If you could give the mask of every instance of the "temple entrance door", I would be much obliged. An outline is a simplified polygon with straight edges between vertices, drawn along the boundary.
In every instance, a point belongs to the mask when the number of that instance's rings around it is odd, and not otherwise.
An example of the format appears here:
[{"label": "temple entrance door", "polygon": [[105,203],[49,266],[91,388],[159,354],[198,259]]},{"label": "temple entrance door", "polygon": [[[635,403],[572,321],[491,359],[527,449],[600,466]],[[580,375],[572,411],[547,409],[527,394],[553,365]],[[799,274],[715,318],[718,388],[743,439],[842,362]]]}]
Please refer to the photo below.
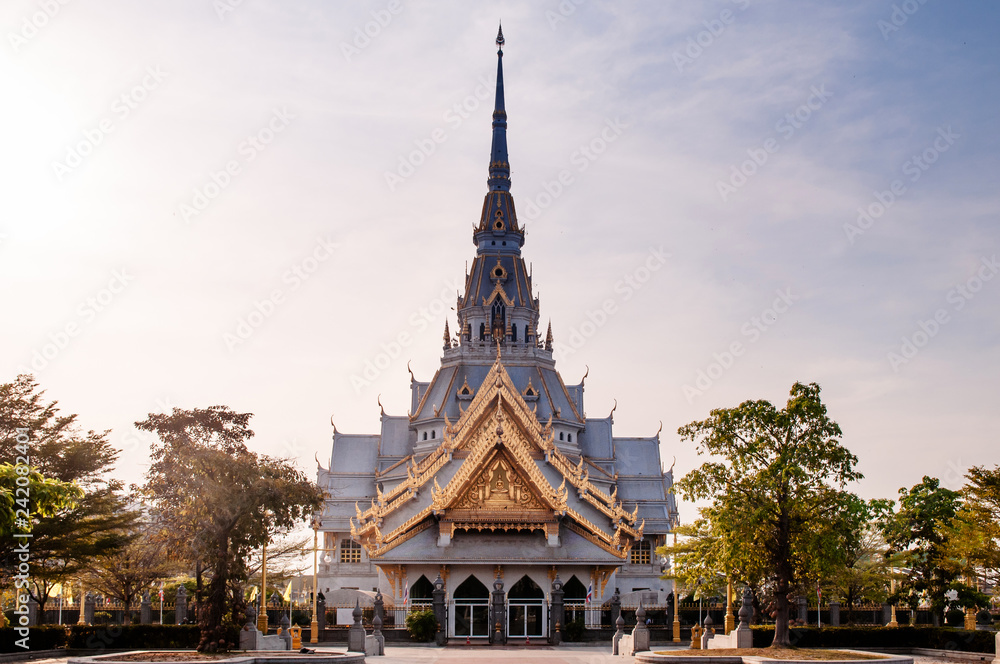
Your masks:
[{"label": "temple entrance door", "polygon": [[538,585],[526,575],[512,586],[508,594],[508,637],[544,637],[546,633],[546,614],[544,600],[544,593]]},{"label": "temple entrance door", "polygon": [[490,637],[489,618],[489,590],[473,575],[459,585],[454,594],[454,614],[452,635],[458,637]]}]

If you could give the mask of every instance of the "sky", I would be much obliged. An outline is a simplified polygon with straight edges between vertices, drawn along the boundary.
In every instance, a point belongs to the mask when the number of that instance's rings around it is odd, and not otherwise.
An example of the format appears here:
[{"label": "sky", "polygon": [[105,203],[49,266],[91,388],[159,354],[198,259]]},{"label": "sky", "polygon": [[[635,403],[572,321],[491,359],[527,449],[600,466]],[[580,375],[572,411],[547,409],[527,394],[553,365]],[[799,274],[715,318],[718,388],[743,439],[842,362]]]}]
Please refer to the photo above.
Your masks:
[{"label": "sky", "polygon": [[930,474],[956,490],[970,465],[997,465],[1000,281],[998,277],[1000,8],[992,3],[932,0],[813,3],[746,0],[609,2],[599,0],[334,2],[241,0],[9,0],[0,5],[3,157],[0,161],[0,382],[27,371],[87,429],[106,430],[122,452],[115,473],[130,483],[143,480],[150,440],[131,425],[151,412],[222,404],[253,415],[255,451],[292,458],[310,476],[331,457],[331,419],[343,433],[377,433],[380,410],[404,416],[409,408],[409,373],[428,381],[439,364],[445,319],[455,330],[455,306],[486,188],[498,21],[503,20],[505,84],[513,188],[545,326],[551,319],[558,367],[568,384],[586,378],[585,409],[594,418],[613,412],[617,436],[661,436],[663,463],[681,477],[704,460],[676,430],[718,408],[763,398],[782,406],[794,381],[815,382],[866,478],[852,488],[865,497],[891,497]]}]

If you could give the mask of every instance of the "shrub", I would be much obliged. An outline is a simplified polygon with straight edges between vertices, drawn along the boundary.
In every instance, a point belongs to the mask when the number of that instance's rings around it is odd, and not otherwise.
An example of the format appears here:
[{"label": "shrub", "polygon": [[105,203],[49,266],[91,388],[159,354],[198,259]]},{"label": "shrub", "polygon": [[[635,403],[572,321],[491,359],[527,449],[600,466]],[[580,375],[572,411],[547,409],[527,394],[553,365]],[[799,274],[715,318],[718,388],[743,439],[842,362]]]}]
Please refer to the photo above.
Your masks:
[{"label": "shrub", "polygon": [[[948,628],[902,626],[893,628],[881,626],[846,627],[802,628],[790,628],[790,639],[793,647],[888,648],[925,648],[974,652],[993,652],[995,647],[993,631],[977,631]],[[753,626],[753,647],[768,647],[773,640],[774,630],[772,626]]]},{"label": "shrub", "polygon": [[412,639],[419,642],[430,642],[434,637],[438,627],[438,622],[432,610],[422,610],[409,613],[406,617],[406,627]]},{"label": "shrub", "polygon": [[[31,626],[26,644],[31,651],[48,650],[66,647],[67,639],[67,627],[58,625]],[[26,651],[15,643],[24,638],[15,628],[11,627],[0,628],[0,652],[22,652]]]},{"label": "shrub", "polygon": [[563,631],[563,640],[570,642],[577,642],[582,640],[583,635],[585,628],[585,623],[583,617],[579,617],[574,620],[567,622]]},{"label": "shrub", "polygon": [[[127,626],[115,625],[102,626],[98,625],[72,625],[67,646],[74,649],[99,649],[167,648],[194,649],[198,644],[201,636],[199,627],[195,625],[131,625]],[[238,643],[238,633],[234,636]]]}]

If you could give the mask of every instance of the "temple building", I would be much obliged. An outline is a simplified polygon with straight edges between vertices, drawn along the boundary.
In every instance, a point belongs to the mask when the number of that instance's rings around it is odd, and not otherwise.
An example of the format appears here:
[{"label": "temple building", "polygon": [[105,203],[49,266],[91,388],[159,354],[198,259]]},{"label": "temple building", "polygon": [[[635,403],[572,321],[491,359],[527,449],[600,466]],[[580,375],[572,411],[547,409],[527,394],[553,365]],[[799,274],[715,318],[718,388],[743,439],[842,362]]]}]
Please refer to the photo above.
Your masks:
[{"label": "temple building", "polygon": [[334,432],[329,469],[318,469],[318,482],[328,495],[319,523],[325,555],[321,557],[319,589],[380,589],[389,603],[429,603],[435,580],[442,581],[448,604],[447,632],[450,637],[487,637],[493,632],[488,605],[502,591],[506,605],[504,632],[511,637],[541,637],[551,632],[546,607],[555,578],[562,584],[566,605],[600,607],[616,592],[641,594],[646,603],[666,604],[672,583],[662,580],[663,566],[655,553],[679,518],[671,489],[672,473],[661,465],[659,432],[651,437],[615,437],[612,415],[595,418],[584,415],[584,380],[567,386],[554,363],[551,324],[543,337],[539,334],[540,304],[521,252],[526,238],[512,198],[502,62],[503,32],[497,36],[498,62],[487,193],[472,237],[477,250],[457,303],[457,326],[452,334],[446,321],[440,367],[430,380],[418,380],[411,371],[411,406],[407,415],[381,414],[380,433],[364,435]]}]

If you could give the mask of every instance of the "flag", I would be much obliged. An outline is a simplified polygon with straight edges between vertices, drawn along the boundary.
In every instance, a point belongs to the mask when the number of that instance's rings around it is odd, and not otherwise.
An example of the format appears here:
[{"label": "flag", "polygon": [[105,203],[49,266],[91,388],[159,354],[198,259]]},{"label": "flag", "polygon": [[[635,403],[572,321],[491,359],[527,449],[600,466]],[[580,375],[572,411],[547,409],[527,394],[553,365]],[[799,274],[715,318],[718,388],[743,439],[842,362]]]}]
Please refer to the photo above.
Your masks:
[{"label": "flag", "polygon": [[292,583],[290,580],[282,596],[283,599],[287,602],[291,602],[291,595]]},{"label": "flag", "polygon": [[404,588],[403,589],[403,595],[402,602],[404,607],[408,606],[409,598],[409,586],[407,581],[404,577],[403,584]]},{"label": "flag", "polygon": [[158,596],[161,603],[163,602],[164,596],[164,582],[161,581],[158,593]]},{"label": "flag", "polygon": [[59,597],[63,594],[61,583],[54,584],[49,593],[50,597]]},{"label": "flag", "polygon": [[256,600],[258,593],[258,588],[257,586],[253,586],[250,592],[250,596],[248,601],[252,603]]},{"label": "flag", "polygon": [[588,586],[586,598],[586,603],[589,604],[592,602],[593,593],[592,592],[592,582]]}]

